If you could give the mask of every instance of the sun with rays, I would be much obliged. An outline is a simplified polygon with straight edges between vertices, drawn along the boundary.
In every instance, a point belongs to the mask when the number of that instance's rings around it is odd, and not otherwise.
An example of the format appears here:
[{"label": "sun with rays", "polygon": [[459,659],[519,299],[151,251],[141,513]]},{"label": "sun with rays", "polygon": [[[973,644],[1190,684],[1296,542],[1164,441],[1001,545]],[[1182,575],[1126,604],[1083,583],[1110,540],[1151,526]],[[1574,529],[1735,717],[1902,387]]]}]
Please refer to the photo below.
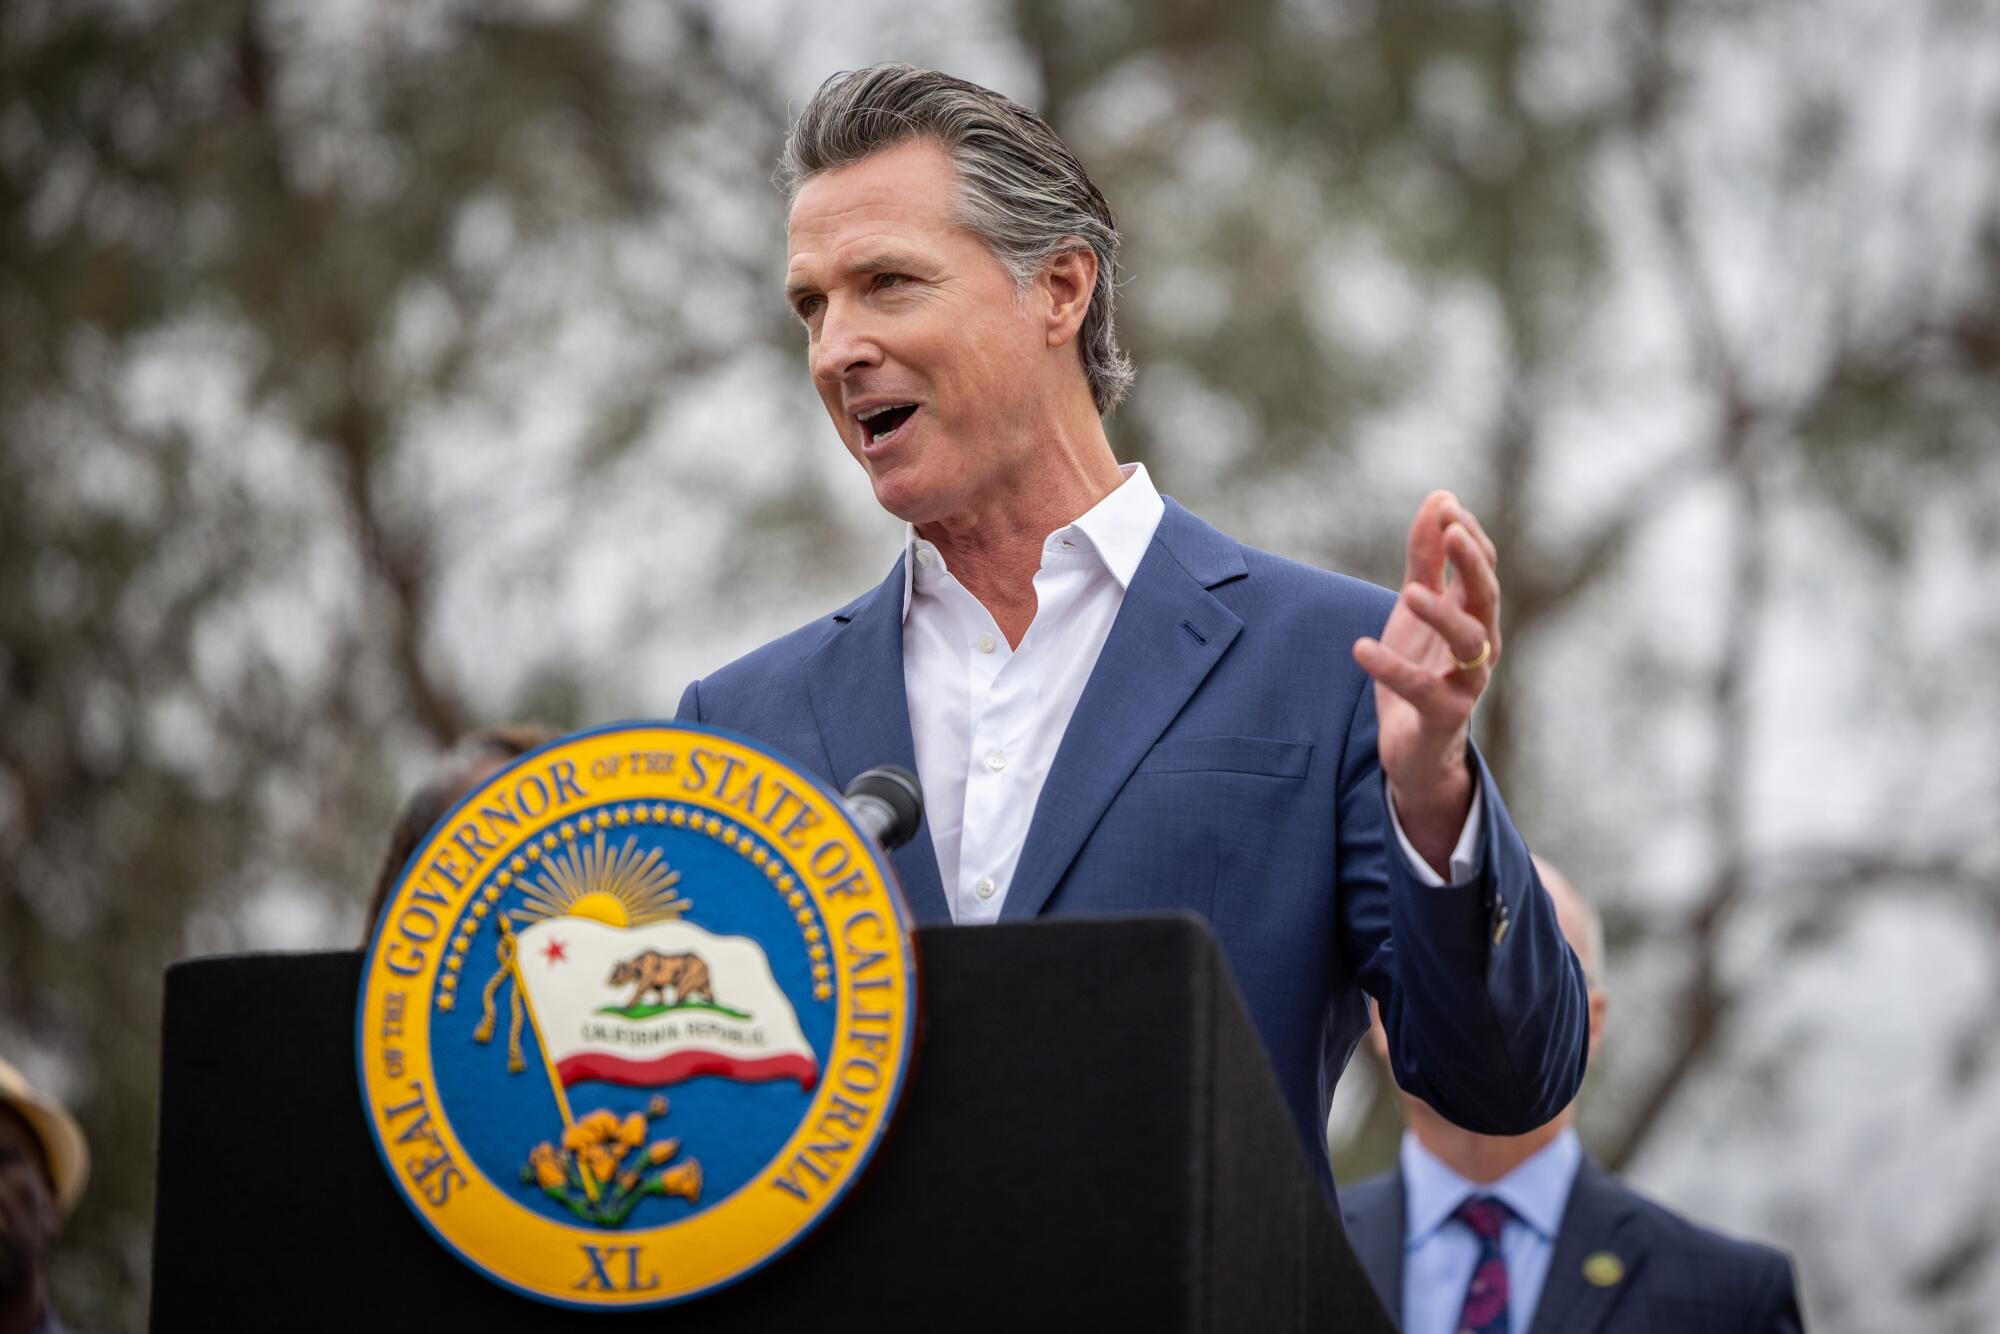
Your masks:
[{"label": "sun with rays", "polygon": [[617,849],[609,848],[601,830],[591,842],[576,842],[542,861],[540,873],[531,881],[524,877],[519,883],[526,902],[509,915],[524,924],[562,916],[592,919],[620,929],[681,917],[692,905],[676,892],[680,874],[667,866],[658,848],[641,852],[630,834]]}]

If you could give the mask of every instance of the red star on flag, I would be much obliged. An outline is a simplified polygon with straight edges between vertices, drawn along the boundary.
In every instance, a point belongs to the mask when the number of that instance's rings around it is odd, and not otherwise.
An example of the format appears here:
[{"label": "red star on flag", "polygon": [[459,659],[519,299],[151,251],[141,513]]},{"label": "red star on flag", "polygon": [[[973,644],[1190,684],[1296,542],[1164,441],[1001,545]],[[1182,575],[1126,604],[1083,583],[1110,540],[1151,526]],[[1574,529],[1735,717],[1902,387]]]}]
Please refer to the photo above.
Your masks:
[{"label": "red star on flag", "polygon": [[566,947],[562,941],[551,938],[543,951],[544,956],[551,964],[566,960]]}]

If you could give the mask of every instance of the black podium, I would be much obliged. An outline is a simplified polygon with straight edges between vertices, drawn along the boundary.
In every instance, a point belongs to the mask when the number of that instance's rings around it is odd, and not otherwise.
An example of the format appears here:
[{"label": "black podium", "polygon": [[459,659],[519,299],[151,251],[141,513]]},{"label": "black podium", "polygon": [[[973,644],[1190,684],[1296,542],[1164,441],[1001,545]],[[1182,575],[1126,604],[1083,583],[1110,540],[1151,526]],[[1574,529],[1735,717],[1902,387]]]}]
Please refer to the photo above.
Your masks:
[{"label": "black podium", "polygon": [[1392,1329],[1305,1162],[1267,1062],[1212,936],[1193,918],[1123,918],[919,931],[922,1033],[897,1119],[865,1175],[833,1214],[789,1253],[732,1287],[678,1306],[625,1314],[561,1310],[503,1290],[463,1265],[425,1232],[381,1168],[364,1122],[353,1055],[359,952],[216,957],[168,970],[151,1330],[426,1331],[602,1330],[620,1326],[692,1331],[994,1330],[1305,1331],[1371,1334]]}]

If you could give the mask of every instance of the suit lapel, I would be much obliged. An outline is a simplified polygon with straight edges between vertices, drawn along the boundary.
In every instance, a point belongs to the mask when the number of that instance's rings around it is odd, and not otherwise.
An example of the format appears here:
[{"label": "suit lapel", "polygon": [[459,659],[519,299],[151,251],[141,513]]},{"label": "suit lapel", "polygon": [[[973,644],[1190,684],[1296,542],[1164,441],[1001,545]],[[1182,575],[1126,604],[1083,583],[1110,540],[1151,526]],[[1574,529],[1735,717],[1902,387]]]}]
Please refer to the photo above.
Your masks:
[{"label": "suit lapel", "polygon": [[1401,1170],[1396,1170],[1387,1180],[1378,1206],[1365,1219],[1358,1212],[1351,1216],[1347,1234],[1352,1249],[1378,1290],[1378,1294],[1398,1325],[1402,1324],[1403,1267],[1406,1250],[1406,1211],[1405,1184]]},{"label": "suit lapel", "polygon": [[[884,583],[853,606],[847,621],[804,663],[808,690],[836,787],[844,788],[861,771],[879,764],[895,764],[916,769],[903,672],[903,563],[899,560]],[[906,899],[918,923],[950,923],[927,819],[913,839],[890,857]]]},{"label": "suit lapel", "polygon": [[[1529,1334],[1590,1334],[1597,1330],[1632,1283],[1647,1256],[1635,1226],[1638,1216],[1636,1199],[1586,1159],[1582,1161],[1565,1210]],[[1585,1262],[1602,1251],[1618,1258],[1623,1272],[1615,1283],[1600,1285],[1585,1278]]]},{"label": "suit lapel", "polygon": [[1243,623],[1207,589],[1246,572],[1239,546],[1171,501],[1135,576],[1063,737],[1038,802],[1017,871],[1007,891],[1001,919],[1022,920],[1038,914],[1133,769],[1231,645]]}]

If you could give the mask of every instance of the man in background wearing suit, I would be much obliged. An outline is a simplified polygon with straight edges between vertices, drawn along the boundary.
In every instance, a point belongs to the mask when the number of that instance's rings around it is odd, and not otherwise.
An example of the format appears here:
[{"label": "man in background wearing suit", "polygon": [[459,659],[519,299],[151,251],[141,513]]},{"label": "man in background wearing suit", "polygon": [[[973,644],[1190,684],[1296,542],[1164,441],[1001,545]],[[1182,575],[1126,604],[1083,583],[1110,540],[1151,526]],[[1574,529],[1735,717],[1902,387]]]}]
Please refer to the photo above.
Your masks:
[{"label": "man in background wearing suit", "polygon": [[785,293],[804,330],[810,375],[837,432],[887,510],[908,523],[902,556],[876,590],[688,686],[678,716],[758,738],[837,785],[885,761],[916,768],[925,798],[925,824],[893,863],[918,922],[973,924],[1057,914],[1187,910],[1208,920],[1234,969],[1310,1159],[1331,1191],[1322,1130],[1333,1085],[1368,1023],[1364,989],[1381,1003],[1399,1079],[1469,1123],[1500,1134],[1530,1129],[1568,1102],[1581,1078],[1586,1026],[1582,977],[1466,727],[1499,653],[1497,555],[1474,517],[1449,492],[1431,494],[1411,525],[1402,595],[1246,548],[1158,494],[1142,465],[1119,466],[1101,422],[1133,377],[1112,321],[1118,234],[1109,208],[1069,148],[1027,107],[937,72],[886,64],[830,78],[797,117],[778,174],[790,193]]},{"label": "man in background wearing suit", "polygon": [[[1340,1196],[1349,1236],[1379,1293],[1407,1334],[1587,1334],[1636,1331],[1778,1334],[1802,1328],[1792,1267],[1783,1253],[1704,1230],[1618,1183],[1586,1159],[1573,1127],[1573,1105],[1529,1134],[1505,1137],[1478,1134],[1455,1126],[1417,1096],[1401,1094],[1407,1128],[1397,1170],[1349,1187]],[[1589,985],[1590,1048],[1595,1052],[1609,1001],[1602,983],[1603,938],[1597,916],[1560,872],[1539,858],[1535,861]]]}]

